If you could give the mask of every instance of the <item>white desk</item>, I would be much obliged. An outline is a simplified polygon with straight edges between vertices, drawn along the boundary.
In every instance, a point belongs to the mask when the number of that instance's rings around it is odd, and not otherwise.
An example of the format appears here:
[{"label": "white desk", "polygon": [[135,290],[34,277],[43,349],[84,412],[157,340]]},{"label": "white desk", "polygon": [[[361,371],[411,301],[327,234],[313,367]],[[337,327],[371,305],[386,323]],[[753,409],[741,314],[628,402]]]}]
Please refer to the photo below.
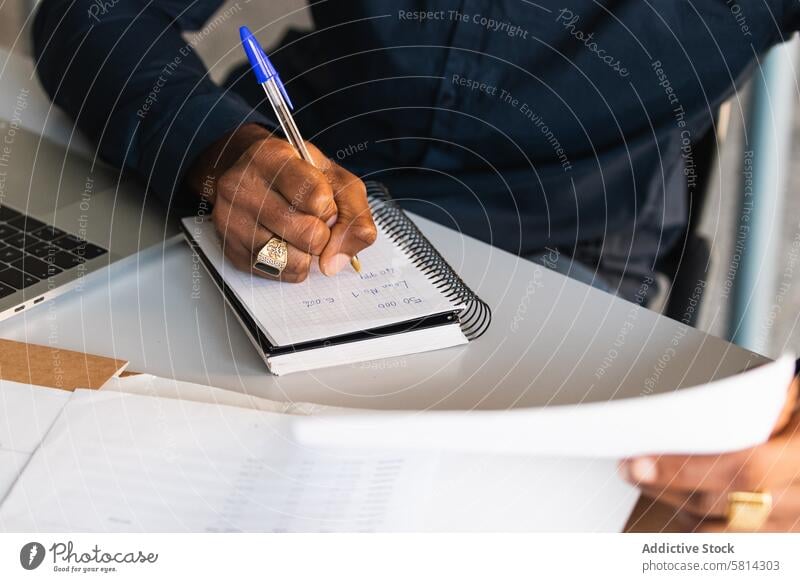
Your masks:
[{"label": "white desk", "polygon": [[[758,357],[591,288],[423,220],[424,231],[494,308],[494,322],[485,336],[467,346],[427,354],[280,377],[271,377],[205,272],[195,267],[189,250],[182,242],[144,254],[118,270],[120,274],[103,273],[86,287],[0,324],[0,336],[129,359],[132,369],[204,383],[273,398],[370,408],[493,407],[571,402],[641,394],[647,380],[657,378],[656,391],[689,385],[739,370]],[[443,530],[470,530],[475,523],[496,524],[493,528],[556,531],[621,531],[639,495],[616,475],[614,462],[576,459],[522,459],[510,466],[485,458],[453,464],[448,480],[434,484],[433,498],[442,508],[464,507],[464,512],[449,510],[445,522],[431,526]],[[482,495],[459,499],[460,483],[468,482]],[[594,375],[605,359],[611,362],[599,378]],[[661,368],[658,358],[670,360]]]},{"label": "white desk", "polygon": [[[82,289],[35,308],[0,324],[1,337],[129,359],[132,369],[208,384],[270,398],[367,408],[505,408],[513,406],[559,404],[631,396],[688,386],[737,372],[762,358],[672,321],[422,219],[421,228],[461,275],[494,309],[494,321],[487,334],[469,346],[384,361],[279,377],[270,376],[215,287],[184,244],[178,242],[141,254],[113,271],[98,274]],[[541,461],[540,474],[559,486],[551,486],[543,509],[530,516],[534,529],[621,529],[637,495],[614,475],[613,462]],[[589,503],[608,508],[587,519],[580,508]],[[440,484],[442,497],[451,493],[446,484]]]},{"label": "white desk", "polygon": [[130,360],[133,369],[227,388],[269,398],[366,408],[486,408],[571,403],[637,395],[685,387],[739,371],[762,358],[753,354],[472,239],[425,220],[418,221],[425,232],[467,282],[493,307],[494,319],[488,333],[470,345],[419,355],[278,377],[270,375],[204,270],[194,261],[188,248],[179,242],[149,252],[116,269],[113,278],[108,271],[94,278],[84,288],[0,324],[0,335],[6,338],[53,345]]}]

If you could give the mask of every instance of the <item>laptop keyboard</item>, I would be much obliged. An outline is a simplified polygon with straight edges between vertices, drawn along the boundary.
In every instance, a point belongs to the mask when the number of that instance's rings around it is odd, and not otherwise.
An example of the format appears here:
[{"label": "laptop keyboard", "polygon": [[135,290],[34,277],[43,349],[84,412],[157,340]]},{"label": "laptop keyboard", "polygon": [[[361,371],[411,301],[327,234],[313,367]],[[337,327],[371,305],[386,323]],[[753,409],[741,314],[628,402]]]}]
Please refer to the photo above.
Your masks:
[{"label": "laptop keyboard", "polygon": [[107,253],[107,250],[22,213],[7,207],[0,207],[0,299],[64,271],[77,267],[82,263]]}]

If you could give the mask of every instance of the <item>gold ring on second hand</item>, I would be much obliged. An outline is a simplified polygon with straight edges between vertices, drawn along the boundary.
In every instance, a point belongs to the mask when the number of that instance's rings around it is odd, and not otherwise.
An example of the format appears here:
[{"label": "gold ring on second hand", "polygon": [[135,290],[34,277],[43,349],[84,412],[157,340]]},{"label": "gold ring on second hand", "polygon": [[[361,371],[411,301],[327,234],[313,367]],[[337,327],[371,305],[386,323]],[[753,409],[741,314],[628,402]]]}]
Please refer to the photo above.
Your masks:
[{"label": "gold ring on second hand", "polygon": [[279,238],[274,236],[261,248],[257,255],[253,268],[272,276],[280,276],[287,264],[288,260],[288,250],[286,242]]},{"label": "gold ring on second hand", "polygon": [[759,529],[768,519],[772,509],[773,501],[772,495],[768,492],[754,491],[737,491],[728,493],[727,520],[728,528],[735,531],[754,531]]}]

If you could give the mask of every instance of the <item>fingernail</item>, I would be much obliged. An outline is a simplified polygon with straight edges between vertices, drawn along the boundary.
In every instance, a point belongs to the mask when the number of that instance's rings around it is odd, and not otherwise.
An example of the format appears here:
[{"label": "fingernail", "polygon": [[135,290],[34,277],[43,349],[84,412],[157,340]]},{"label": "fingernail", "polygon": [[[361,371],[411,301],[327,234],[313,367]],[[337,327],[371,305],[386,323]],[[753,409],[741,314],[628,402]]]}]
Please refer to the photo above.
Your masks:
[{"label": "fingernail", "polygon": [[657,465],[653,459],[646,457],[642,457],[623,463],[621,470],[624,476],[630,481],[637,483],[649,483],[655,481],[657,474]]},{"label": "fingernail", "polygon": [[338,273],[347,266],[350,262],[350,258],[347,254],[340,253],[333,256],[330,261],[327,262],[325,273],[328,276],[332,276]]}]

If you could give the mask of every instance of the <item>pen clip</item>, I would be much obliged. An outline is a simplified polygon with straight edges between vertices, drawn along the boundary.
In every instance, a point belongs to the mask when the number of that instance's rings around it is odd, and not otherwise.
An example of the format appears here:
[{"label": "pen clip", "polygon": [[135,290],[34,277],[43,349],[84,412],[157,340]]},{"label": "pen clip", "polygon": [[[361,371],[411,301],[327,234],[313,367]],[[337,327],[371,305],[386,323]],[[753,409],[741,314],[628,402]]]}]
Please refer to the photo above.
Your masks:
[{"label": "pen clip", "polygon": [[293,104],[288,94],[285,89],[284,85],[281,79],[279,74],[275,70],[273,66],[274,75],[273,76],[280,91],[291,111],[294,109]]}]

